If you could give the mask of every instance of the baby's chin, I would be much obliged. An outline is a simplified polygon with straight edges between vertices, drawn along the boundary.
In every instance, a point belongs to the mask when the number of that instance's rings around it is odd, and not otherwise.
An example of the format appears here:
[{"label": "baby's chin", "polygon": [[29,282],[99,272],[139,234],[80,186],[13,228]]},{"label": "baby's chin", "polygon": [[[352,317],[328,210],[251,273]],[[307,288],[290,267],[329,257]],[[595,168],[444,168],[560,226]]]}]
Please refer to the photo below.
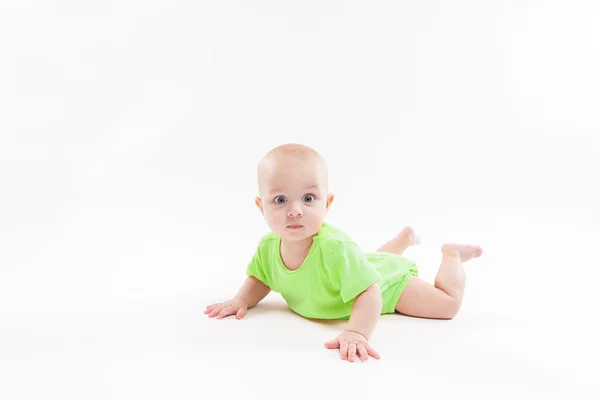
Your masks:
[{"label": "baby's chin", "polygon": [[301,241],[316,235],[318,231],[305,226],[300,227],[284,227],[280,235],[283,240],[290,241]]}]

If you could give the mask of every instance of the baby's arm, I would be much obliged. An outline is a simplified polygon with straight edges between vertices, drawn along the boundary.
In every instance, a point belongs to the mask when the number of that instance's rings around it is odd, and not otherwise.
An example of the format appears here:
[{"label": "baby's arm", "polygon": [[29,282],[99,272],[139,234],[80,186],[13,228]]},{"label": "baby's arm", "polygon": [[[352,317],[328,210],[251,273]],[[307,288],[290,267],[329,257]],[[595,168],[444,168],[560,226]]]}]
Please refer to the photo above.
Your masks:
[{"label": "baby's arm", "polygon": [[205,313],[211,318],[216,317],[219,319],[232,315],[236,315],[237,320],[243,318],[248,309],[255,307],[257,304],[267,296],[271,289],[258,279],[252,276],[248,276],[244,283],[234,298],[222,303],[216,303],[206,307]]},{"label": "baby's arm", "polygon": [[239,298],[245,301],[249,309],[254,307],[268,295],[271,289],[258,279],[253,276],[248,276],[246,280],[234,298]]},{"label": "baby's arm", "polygon": [[376,282],[360,294],[355,298],[351,315],[347,328],[335,339],[326,343],[325,346],[329,349],[339,349],[341,359],[354,362],[356,354],[365,362],[369,356],[379,359],[379,354],[369,345],[368,340],[373,331],[381,312],[382,301],[379,287]]},{"label": "baby's arm", "polygon": [[362,335],[368,340],[371,335],[380,316],[382,304],[382,299],[379,287],[376,282],[360,294],[355,298],[350,319],[346,330],[349,331],[358,333]]}]

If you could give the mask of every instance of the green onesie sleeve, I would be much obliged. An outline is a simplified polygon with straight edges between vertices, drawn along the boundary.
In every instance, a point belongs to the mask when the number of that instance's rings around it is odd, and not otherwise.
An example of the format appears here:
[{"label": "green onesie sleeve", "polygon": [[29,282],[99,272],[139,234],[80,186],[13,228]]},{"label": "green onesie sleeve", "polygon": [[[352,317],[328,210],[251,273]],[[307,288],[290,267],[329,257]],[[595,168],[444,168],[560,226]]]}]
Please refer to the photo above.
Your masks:
[{"label": "green onesie sleeve", "polygon": [[262,263],[260,251],[260,246],[255,253],[247,267],[246,274],[249,276],[253,276],[260,280],[263,283],[268,286],[270,286]]},{"label": "green onesie sleeve", "polygon": [[382,279],[381,275],[374,266],[370,263],[356,243],[343,243],[340,256],[335,266],[335,271],[339,281],[340,292],[343,302],[346,303],[354,298],[370,286]]}]

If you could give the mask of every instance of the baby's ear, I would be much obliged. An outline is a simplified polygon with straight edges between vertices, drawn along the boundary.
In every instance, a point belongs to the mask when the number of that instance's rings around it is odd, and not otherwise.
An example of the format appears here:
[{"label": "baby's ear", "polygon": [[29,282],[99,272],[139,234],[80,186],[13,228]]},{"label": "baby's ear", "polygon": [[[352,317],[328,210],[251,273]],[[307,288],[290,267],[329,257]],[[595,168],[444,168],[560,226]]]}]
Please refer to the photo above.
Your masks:
[{"label": "baby's ear", "polygon": [[260,197],[256,197],[255,199],[255,203],[256,205],[259,209],[262,215],[264,216],[264,213],[262,205],[262,199]]},{"label": "baby's ear", "polygon": [[327,197],[326,208],[328,210],[335,197],[336,196],[332,193],[328,193]]}]

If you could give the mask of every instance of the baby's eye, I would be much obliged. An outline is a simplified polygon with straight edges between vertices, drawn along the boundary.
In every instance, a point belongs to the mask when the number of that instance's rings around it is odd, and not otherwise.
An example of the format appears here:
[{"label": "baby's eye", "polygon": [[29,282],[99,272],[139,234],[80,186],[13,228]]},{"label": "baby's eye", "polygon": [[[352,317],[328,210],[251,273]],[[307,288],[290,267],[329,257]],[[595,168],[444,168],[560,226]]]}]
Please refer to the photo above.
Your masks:
[{"label": "baby's eye", "polygon": [[288,200],[283,196],[278,196],[273,200],[278,204],[282,204],[286,202]]},{"label": "baby's eye", "polygon": [[304,196],[303,199],[304,202],[309,203],[314,201],[314,196],[309,194],[308,194]]}]

